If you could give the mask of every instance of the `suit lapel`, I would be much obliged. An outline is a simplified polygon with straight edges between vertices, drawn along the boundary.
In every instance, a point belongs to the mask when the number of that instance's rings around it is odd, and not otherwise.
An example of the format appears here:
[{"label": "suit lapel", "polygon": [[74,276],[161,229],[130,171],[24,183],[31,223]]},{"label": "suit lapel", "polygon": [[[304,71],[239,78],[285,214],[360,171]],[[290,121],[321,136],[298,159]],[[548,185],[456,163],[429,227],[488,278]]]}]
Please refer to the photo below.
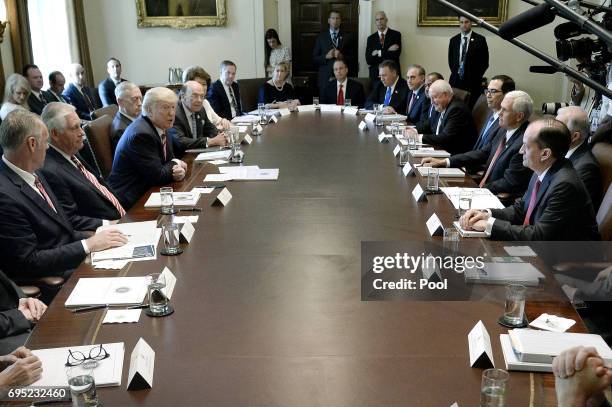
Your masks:
[{"label": "suit lapel", "polygon": [[183,105],[179,100],[179,107],[177,110],[177,116],[179,116],[179,119],[183,121],[186,125],[186,130],[188,133],[189,138],[193,138],[193,134],[190,127],[191,123],[189,118],[188,118],[183,106]]},{"label": "suit lapel", "polygon": [[[73,165],[69,162],[59,153],[51,148],[50,148],[47,154],[53,154],[59,165],[66,174],[82,185],[98,194],[106,200],[106,197],[86,178],[84,174]],[[79,156],[77,158],[88,171],[95,175],[91,170],[85,163],[83,159]]]}]

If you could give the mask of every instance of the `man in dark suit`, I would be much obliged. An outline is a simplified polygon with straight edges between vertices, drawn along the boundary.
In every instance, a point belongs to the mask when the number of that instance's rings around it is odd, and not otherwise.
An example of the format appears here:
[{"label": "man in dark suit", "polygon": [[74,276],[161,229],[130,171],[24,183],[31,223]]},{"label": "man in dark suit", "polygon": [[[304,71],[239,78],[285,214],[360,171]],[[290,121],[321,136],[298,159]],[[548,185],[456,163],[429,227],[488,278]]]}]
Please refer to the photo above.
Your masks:
[{"label": "man in dark suit", "polygon": [[387,27],[388,20],[384,11],[378,11],[375,16],[375,20],[377,28],[377,32],[373,33],[367,38],[366,49],[366,61],[369,66],[369,75],[372,85],[379,81],[378,67],[384,60],[393,60],[397,65],[401,73],[400,59],[401,49],[401,33]]},{"label": "man in dark suit", "polygon": [[352,107],[353,106],[363,107],[365,102],[365,94],[362,84],[347,77],[348,75],[348,67],[344,61],[340,59],[334,62],[334,75],[336,79],[335,81],[329,81],[321,94],[320,102],[324,104],[335,104],[343,106],[346,99],[350,99]]},{"label": "man in dark suit", "polygon": [[89,87],[85,85],[85,72],[83,67],[79,64],[72,64],[69,68],[69,77],[70,83],[67,89],[64,91],[63,96],[74,106],[79,117],[84,120],[91,120],[91,112],[99,108],[95,98],[93,92]]},{"label": "man in dark suit", "polygon": [[383,104],[385,107],[384,114],[395,114],[393,113],[403,114],[406,110],[407,97],[409,90],[406,81],[401,77],[397,65],[392,61],[385,61],[380,64],[379,71],[380,81],[375,85],[366,102],[365,109],[372,109],[374,104]]},{"label": "man in dark suit", "polygon": [[484,176],[478,185],[488,189],[495,194],[504,192],[514,195],[522,195],[526,189],[532,173],[530,169],[522,165],[522,156],[519,152],[523,143],[523,135],[527,127],[529,118],[533,112],[533,102],[527,93],[520,91],[513,91],[508,93],[502,101],[499,118],[499,127],[497,133],[481,148],[464,153],[453,155],[449,158],[439,159],[428,157],[422,160],[423,166],[438,167],[450,167],[454,168],[461,167],[474,168],[478,170],[485,168]]},{"label": "man in dark suit", "polygon": [[179,100],[176,107],[176,115],[173,126],[176,142],[181,145],[181,150],[219,146],[223,147],[227,145],[227,140],[224,134],[219,132],[215,125],[210,121],[203,106],[205,95],[204,87],[199,83],[195,81],[187,81],[182,87],[180,93]]},{"label": "man in dark suit", "polygon": [[565,240],[571,241],[600,239],[594,211],[588,193],[571,163],[565,156],[569,148],[571,137],[570,132],[564,124],[554,119],[543,119],[530,124],[525,132],[521,152],[523,156],[523,164],[534,171],[531,181],[525,195],[512,206],[502,209],[495,209],[484,211],[470,210],[459,220],[462,228],[483,231],[493,240],[532,241],[542,241]]},{"label": "man in dark suit", "polygon": [[47,152],[42,172],[62,206],[65,213],[73,219],[73,225],[79,230],[94,230],[111,220],[116,220],[125,215],[125,211],[102,177],[94,175],[95,171],[91,170],[78,153],[82,149],[84,133],[80,125],[80,120],[76,114],[73,106],[58,102],[52,102],[47,105],[43,111],[42,118],[50,134],[50,147]]},{"label": "man in dark suit", "polygon": [[431,84],[438,80],[443,80],[444,78],[440,73],[436,72],[431,72],[425,76],[424,93],[427,98],[423,101],[423,105],[420,119],[415,125],[416,131],[420,134],[432,133],[436,126],[439,114],[435,109],[431,102],[429,91]]},{"label": "man in dark suit", "polygon": [[426,74],[425,70],[422,66],[414,64],[409,66],[407,72],[407,82],[409,90],[410,90],[407,96],[406,116],[408,117],[408,122],[413,124],[418,123],[422,115],[424,109],[428,105],[427,100],[425,82]]},{"label": "man in dark suit", "polygon": [[111,124],[111,144],[113,155],[120,139],[125,130],[136,118],[140,116],[142,109],[142,94],[140,88],[131,82],[123,81],[115,89],[115,95],[119,108]]},{"label": "man in dark suit", "polygon": [[485,146],[494,136],[499,128],[499,117],[502,101],[507,93],[515,90],[515,83],[513,79],[505,75],[497,75],[492,78],[485,92],[486,99],[489,110],[487,117],[474,146],[473,150],[478,150]]},{"label": "man in dark suit", "polygon": [[236,73],[236,65],[231,61],[226,60],[221,62],[221,74],[220,79],[214,82],[208,90],[207,99],[216,113],[221,117],[225,119],[230,120],[237,116],[241,116],[243,113],[238,83],[235,81]]},{"label": "man in dark suit", "polygon": [[349,69],[349,76],[354,76],[357,72],[357,62],[355,56],[355,48],[352,36],[341,30],[341,24],[342,20],[340,12],[335,10],[330,12],[328,20],[329,29],[324,32],[320,33],[316,40],[313,50],[313,57],[314,65],[318,70],[318,85],[320,94],[331,78],[333,73],[333,63],[338,59],[344,59]]},{"label": "man in dark suit", "polygon": [[124,208],[129,209],[149,189],[154,186],[162,186],[185,178],[187,167],[185,163],[174,156],[173,136],[167,132],[172,126],[175,118],[176,105],[178,98],[173,91],[164,87],[157,87],[149,90],[145,95],[143,103],[143,112],[141,116],[128,126],[120,140],[116,150],[109,182]]},{"label": "man in dark suit", "polygon": [[107,62],[107,72],[109,76],[99,83],[98,88],[98,92],[103,106],[107,106],[117,104],[115,93],[116,86],[120,83],[126,81],[124,78],[121,78],[122,67],[120,61],[112,56]]},{"label": "man in dark suit", "polygon": [[57,102],[68,103],[68,101],[64,98],[62,94],[64,91],[65,81],[65,77],[60,71],[54,71],[49,74],[49,89],[42,92],[47,102]]},{"label": "man in dark suit", "polygon": [[[442,80],[438,80],[431,85],[429,90],[431,101],[435,109],[439,114],[437,122],[432,131],[432,133],[419,135],[419,141],[445,150],[452,154],[462,153],[471,150],[476,138],[476,131],[471,112],[467,105],[460,99],[454,96],[452,89],[446,81]],[[408,131],[415,131],[415,129],[411,129]]]},{"label": "man in dark suit", "polygon": [[472,24],[470,20],[463,16],[459,16],[460,33],[450,39],[448,50],[448,62],[451,73],[449,83],[454,87],[471,92],[469,107],[473,106],[481,93],[481,81],[489,65],[489,55],[487,43],[485,37],[472,31]]},{"label": "man in dark suit", "polygon": [[10,113],[0,126],[0,143],[5,151],[0,164],[0,205],[3,209],[3,215],[0,219],[0,268],[10,277],[19,276],[28,277],[60,276],[67,278],[89,253],[126,244],[127,238],[116,229],[108,229],[93,235],[75,230],[71,218],[64,212],[60,203],[43,175],[37,172],[43,165],[48,144],[48,133],[44,124],[36,114],[20,110]]},{"label": "man in dark suit", "polygon": [[42,87],[44,83],[42,74],[39,68],[33,64],[26,64],[23,69],[23,75],[28,81],[32,89],[27,102],[31,112],[41,115],[42,110],[48,101],[46,99],[42,91]]},{"label": "man in dark suit", "polygon": [[599,164],[597,160],[593,155],[588,145],[589,127],[588,113],[578,106],[569,106],[558,110],[557,119],[562,122],[569,128],[571,135],[571,145],[565,157],[569,159],[589,193],[595,211],[597,211],[601,202],[602,194],[602,177]]}]

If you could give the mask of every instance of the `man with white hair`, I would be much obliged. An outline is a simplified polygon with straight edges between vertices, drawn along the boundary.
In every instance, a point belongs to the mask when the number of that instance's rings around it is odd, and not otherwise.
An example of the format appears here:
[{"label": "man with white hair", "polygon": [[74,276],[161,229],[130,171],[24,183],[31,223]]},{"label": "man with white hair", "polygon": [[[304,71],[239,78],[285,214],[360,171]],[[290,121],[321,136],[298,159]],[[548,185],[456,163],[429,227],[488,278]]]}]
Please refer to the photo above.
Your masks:
[{"label": "man with white hair", "polygon": [[63,95],[76,109],[77,115],[84,120],[91,120],[91,112],[100,107],[98,104],[93,92],[86,84],[85,71],[82,65],[76,63],[69,65],[68,74],[69,86],[64,90]]},{"label": "man with white hair", "polygon": [[142,109],[142,94],[139,87],[131,82],[125,81],[117,85],[114,91],[119,108],[111,124],[111,145],[113,154],[120,139],[126,128],[135,120],[140,116]]},{"label": "man with white hair", "polygon": [[494,194],[505,192],[514,195],[523,195],[533,172],[522,164],[522,156],[519,152],[523,142],[523,135],[528,125],[528,121],[533,111],[533,102],[530,96],[522,91],[510,91],[502,100],[499,115],[499,128],[493,138],[481,148],[464,153],[452,155],[450,158],[440,159],[429,157],[422,159],[423,166],[440,167],[463,167],[480,169],[484,164],[486,169],[478,186],[488,188]]},{"label": "man with white hair", "polygon": [[470,150],[474,145],[477,133],[470,110],[466,104],[460,99],[454,96],[453,91],[449,83],[443,80],[437,80],[431,85],[429,90],[431,102],[435,109],[439,114],[438,120],[431,133],[419,136],[419,141],[445,150],[452,154],[462,153]]},{"label": "man with white hair", "polygon": [[64,212],[50,185],[39,170],[43,165],[48,144],[48,132],[44,124],[38,116],[25,110],[18,110],[9,114],[0,126],[0,144],[5,151],[0,162],[0,205],[3,209],[3,215],[0,219],[0,268],[10,277],[32,277],[61,276],[68,279],[72,272],[90,253],[125,244],[128,239],[117,229],[107,229],[92,236],[76,230],[69,215]]},{"label": "man with white hair", "polygon": [[597,211],[601,202],[602,184],[600,167],[598,162],[591,152],[587,142],[588,138],[590,125],[587,113],[581,107],[575,106],[571,106],[559,109],[556,118],[567,126],[571,134],[571,144],[566,156],[571,162],[588,191],[595,211]]},{"label": "man with white hair", "polygon": [[123,207],[128,209],[151,187],[165,185],[175,181],[180,181],[185,178],[187,167],[186,163],[176,158],[174,152],[175,139],[168,131],[173,125],[175,118],[176,105],[178,98],[174,92],[164,87],[157,87],[149,90],[144,96],[142,115],[128,126],[120,140],[116,149],[111,173],[109,177],[109,183],[116,193]]},{"label": "man with white hair", "polygon": [[47,152],[42,173],[46,178],[66,213],[75,219],[73,225],[79,230],[95,230],[101,225],[120,218],[125,215],[125,211],[111,190],[102,177],[93,174],[97,173],[80,157],[79,152],[83,146],[84,132],[80,126],[80,120],[73,106],[63,103],[53,102],[46,105],[43,110],[41,118],[47,127],[50,137],[50,147]]}]

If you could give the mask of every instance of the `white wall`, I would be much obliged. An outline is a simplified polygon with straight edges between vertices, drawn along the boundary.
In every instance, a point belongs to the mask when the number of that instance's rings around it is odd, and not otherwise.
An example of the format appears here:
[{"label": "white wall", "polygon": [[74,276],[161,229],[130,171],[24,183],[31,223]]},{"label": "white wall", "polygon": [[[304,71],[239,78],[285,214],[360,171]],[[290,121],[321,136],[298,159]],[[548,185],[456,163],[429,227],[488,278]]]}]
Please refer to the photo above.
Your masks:
[{"label": "white wall", "polygon": [[278,0],[263,0],[264,12],[264,25],[266,30],[272,28],[278,31]]},{"label": "white wall", "polygon": [[200,65],[216,79],[219,74],[219,62],[224,59],[232,59],[238,65],[238,78],[249,78],[263,76],[264,71],[263,62],[264,58],[263,43],[264,27],[263,4],[261,0],[227,0],[227,10],[228,18],[226,27],[201,27],[184,30],[179,30],[167,27],[145,28],[137,28],[136,5],[134,1],[122,0],[88,0],[84,2],[86,24],[95,83],[106,77],[105,62],[111,55],[122,61],[123,77],[141,84],[159,84],[167,82],[169,66],[185,67],[194,64]]}]

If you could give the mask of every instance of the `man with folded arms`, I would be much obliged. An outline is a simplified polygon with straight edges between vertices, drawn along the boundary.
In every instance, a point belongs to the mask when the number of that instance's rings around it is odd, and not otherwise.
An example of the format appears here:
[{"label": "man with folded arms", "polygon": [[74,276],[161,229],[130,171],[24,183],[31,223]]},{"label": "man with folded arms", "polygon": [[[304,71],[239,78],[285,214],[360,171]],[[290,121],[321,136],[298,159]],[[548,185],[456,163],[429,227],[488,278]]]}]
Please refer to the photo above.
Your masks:
[{"label": "man with folded arms", "polygon": [[175,157],[174,149],[181,146],[175,145],[175,137],[167,132],[173,126],[178,98],[173,91],[164,87],[157,87],[149,90],[144,96],[142,116],[135,120],[126,130],[120,140],[115,153],[112,169],[109,179],[109,183],[114,190],[122,206],[127,210],[149,189],[154,186],[160,186],[185,179],[187,164]]},{"label": "man with folded arms", "polygon": [[132,83],[125,80],[115,87],[115,95],[119,108],[111,124],[111,144],[113,155],[120,139],[126,128],[135,120],[140,116],[142,109],[142,94],[139,87]]},{"label": "man with folded arms", "polygon": [[391,60],[387,60],[382,62],[379,66],[379,73],[380,81],[374,85],[374,87],[365,104],[366,109],[372,109],[374,104],[383,104],[385,107],[384,114],[404,113],[406,109],[406,99],[409,91],[407,83],[400,75],[398,64]]},{"label": "man with folded arms", "polygon": [[182,150],[211,147],[216,146],[226,146],[227,142],[225,135],[219,132],[215,125],[210,121],[203,106],[205,96],[204,87],[195,81],[188,81],[181,88],[179,100],[176,107],[176,115],[173,127],[177,141],[181,146]]},{"label": "man with folded arms", "polygon": [[497,194],[502,192],[523,195],[532,174],[531,170],[523,165],[523,157],[519,152],[523,143],[523,135],[528,125],[528,120],[533,112],[533,102],[529,95],[522,91],[512,91],[507,94],[502,101],[499,116],[499,128],[494,138],[479,149],[454,155],[449,158],[439,159],[429,157],[422,159],[422,165],[430,167],[465,167],[479,169],[484,165],[486,169],[478,187],[489,189],[492,193]]},{"label": "man with folded arms", "polygon": [[123,245],[127,242],[126,236],[116,229],[108,229],[93,235],[75,230],[71,217],[64,212],[61,205],[44,176],[37,172],[43,165],[48,144],[48,133],[44,124],[37,115],[26,111],[15,111],[8,115],[0,126],[0,144],[4,151],[0,165],[0,204],[4,212],[0,220],[0,268],[10,277],[31,277],[60,276],[67,278],[89,253]]},{"label": "man with folded arms", "polygon": [[47,151],[44,166],[41,171],[49,183],[52,190],[60,202],[65,213],[73,219],[73,226],[79,230],[94,230],[111,220],[116,220],[125,215],[125,211],[102,177],[94,175],[95,171],[89,167],[80,156],[79,152],[83,146],[83,138],[85,134],[80,125],[80,120],[73,106],[64,103],[52,102],[45,106],[41,117],[50,134],[50,147]]},{"label": "man with folded arms", "polygon": [[365,95],[362,84],[352,79],[348,78],[348,67],[345,61],[341,59],[337,59],[333,65],[333,70],[336,81],[328,81],[322,93],[320,102],[324,104],[334,104],[344,106],[345,100],[350,98],[352,107],[353,106],[363,107],[365,100]]},{"label": "man with folded arms", "polygon": [[570,144],[570,132],[564,124],[554,119],[543,119],[531,123],[525,131],[520,152],[523,156],[523,165],[535,171],[525,195],[512,206],[502,209],[494,209],[482,211],[471,209],[460,218],[460,224],[463,229],[470,230],[483,231],[493,240],[529,241],[580,240],[600,240],[593,208],[588,193],[570,161],[565,158]]}]

